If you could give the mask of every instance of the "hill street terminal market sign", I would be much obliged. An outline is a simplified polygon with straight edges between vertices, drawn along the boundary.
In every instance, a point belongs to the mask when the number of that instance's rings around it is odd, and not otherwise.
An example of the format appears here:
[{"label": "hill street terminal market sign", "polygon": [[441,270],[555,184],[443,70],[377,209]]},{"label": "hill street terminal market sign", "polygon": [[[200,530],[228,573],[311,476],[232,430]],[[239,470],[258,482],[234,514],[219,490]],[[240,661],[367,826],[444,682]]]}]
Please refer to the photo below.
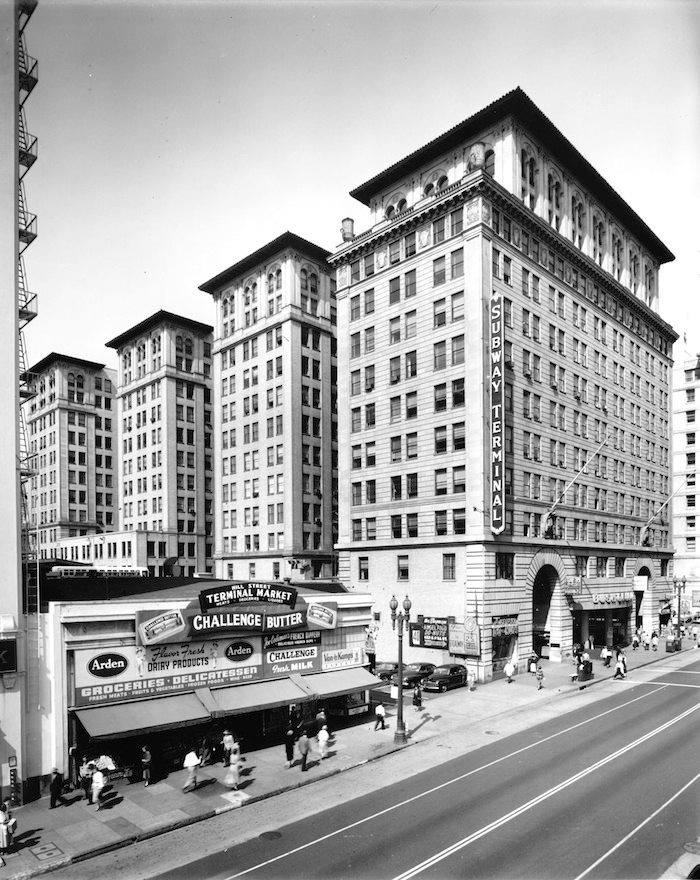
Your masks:
[{"label": "hill street terminal market sign", "polygon": [[291,610],[283,610],[273,605],[260,603],[237,606],[233,609],[219,609],[205,613],[198,613],[195,607],[162,611],[136,611],[136,635],[138,643],[145,646],[162,643],[178,643],[188,640],[201,640],[237,634],[262,634],[283,633],[298,630],[335,629],[337,622],[337,602],[309,602],[302,600],[304,604]]},{"label": "hill street terminal market sign", "polygon": [[206,614],[209,610],[238,605],[260,602],[277,605],[284,605],[294,610],[297,599],[297,589],[272,583],[252,582],[241,582],[227,585],[223,587],[210,588],[200,592],[199,599],[202,614]]}]

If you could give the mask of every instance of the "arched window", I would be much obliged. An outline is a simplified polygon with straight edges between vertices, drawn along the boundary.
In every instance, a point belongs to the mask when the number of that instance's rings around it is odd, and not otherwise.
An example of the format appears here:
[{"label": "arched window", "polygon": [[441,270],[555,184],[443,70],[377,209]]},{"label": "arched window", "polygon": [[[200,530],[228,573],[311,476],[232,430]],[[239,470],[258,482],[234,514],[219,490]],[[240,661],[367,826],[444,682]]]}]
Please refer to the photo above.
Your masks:
[{"label": "arched window", "polygon": [[397,212],[401,212],[407,209],[407,202],[405,198],[401,198],[398,202],[396,208]]},{"label": "arched window", "polygon": [[493,150],[487,150],[485,156],[485,162],[484,169],[489,175],[493,176],[495,172],[495,154]]},{"label": "arched window", "polygon": [[228,297],[224,297],[222,301],[222,318],[227,318],[229,314],[229,301]]},{"label": "arched window", "polygon": [[175,343],[176,352],[182,352],[184,347],[183,338],[181,335],[177,335],[176,338],[176,345]]},{"label": "arched window", "polygon": [[[67,380],[67,393],[69,401],[75,401],[75,376],[72,372],[68,373]],[[126,368],[126,363],[124,365]]]},{"label": "arched window", "polygon": [[188,356],[192,356],[193,352],[193,341],[191,337],[185,338],[184,346],[185,354]]},{"label": "arched window", "polygon": [[277,269],[275,275],[275,285],[277,290],[280,290],[282,287],[282,274],[281,269]]},{"label": "arched window", "polygon": [[311,294],[317,294],[318,290],[318,276],[314,273],[309,274],[309,290]]},{"label": "arched window", "polygon": [[267,290],[268,294],[274,293],[275,281],[274,274],[270,273],[267,277]]},{"label": "arched window", "polygon": [[84,378],[82,374],[78,374],[75,381],[76,387],[75,400],[82,403],[84,399]]},{"label": "arched window", "polygon": [[612,273],[617,280],[620,281],[622,276],[623,260],[623,248],[621,236],[616,232],[612,232]]},{"label": "arched window", "polygon": [[630,249],[629,254],[630,288],[631,292],[636,296],[638,292],[640,279],[639,276],[639,256],[634,250]]},{"label": "arched window", "polygon": [[308,274],[306,269],[302,269],[300,273],[300,280],[301,290],[308,290]]},{"label": "arched window", "polygon": [[601,266],[603,266],[605,235],[605,227],[601,218],[597,216],[594,216],[593,223],[593,260]]},{"label": "arched window", "polygon": [[653,304],[655,293],[655,284],[654,271],[652,267],[647,264],[645,266],[645,300],[648,306]]},{"label": "arched window", "polygon": [[434,183],[430,182],[425,187],[423,192],[424,196],[428,196],[434,193],[435,189],[435,187]]},{"label": "arched window", "polygon": [[394,205],[388,205],[385,211],[385,219],[389,219],[393,216],[395,212],[395,208]]},{"label": "arched window", "polygon": [[448,177],[445,175],[441,175],[437,182],[437,188],[439,191],[445,188],[448,184]]},{"label": "arched window", "polygon": [[535,158],[524,148],[521,152],[521,196],[524,204],[532,210],[536,208],[537,194],[537,170]]},{"label": "arched window", "polygon": [[561,221],[561,210],[562,188],[561,184],[555,175],[550,173],[547,180],[548,210],[548,221],[555,229],[559,230]]},{"label": "arched window", "polygon": [[571,202],[571,234],[573,243],[581,249],[584,243],[584,228],[585,216],[583,203],[579,196],[573,194]]}]

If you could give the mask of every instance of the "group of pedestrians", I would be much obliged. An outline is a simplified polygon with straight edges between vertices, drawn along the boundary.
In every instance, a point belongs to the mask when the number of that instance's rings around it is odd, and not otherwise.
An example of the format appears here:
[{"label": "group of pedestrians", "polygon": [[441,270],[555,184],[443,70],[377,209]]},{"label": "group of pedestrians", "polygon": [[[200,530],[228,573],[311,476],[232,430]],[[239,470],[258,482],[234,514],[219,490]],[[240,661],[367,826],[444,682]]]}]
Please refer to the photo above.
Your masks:
[{"label": "group of pedestrians", "polygon": [[[227,769],[223,781],[224,785],[233,790],[237,791],[240,785],[241,765],[242,760],[240,742],[230,730],[225,729],[219,744],[222,749],[222,765]],[[184,792],[197,790],[197,772],[198,768],[213,762],[213,751],[208,737],[204,737],[198,746],[193,746],[186,754],[182,765],[188,772],[183,788]]]},{"label": "group of pedestrians", "polygon": [[639,627],[635,631],[632,638],[632,647],[633,651],[637,651],[642,645],[645,651],[657,651],[659,646],[659,634],[655,629],[651,633]]},{"label": "group of pedestrians", "polygon": [[315,745],[320,762],[328,757],[328,748],[331,735],[329,731],[328,721],[324,707],[318,710],[314,722],[304,721],[299,718],[295,706],[291,706],[284,740],[285,752],[285,765],[288,769],[295,765],[295,747],[301,759],[300,764],[301,772],[306,772],[308,768],[307,764]]}]

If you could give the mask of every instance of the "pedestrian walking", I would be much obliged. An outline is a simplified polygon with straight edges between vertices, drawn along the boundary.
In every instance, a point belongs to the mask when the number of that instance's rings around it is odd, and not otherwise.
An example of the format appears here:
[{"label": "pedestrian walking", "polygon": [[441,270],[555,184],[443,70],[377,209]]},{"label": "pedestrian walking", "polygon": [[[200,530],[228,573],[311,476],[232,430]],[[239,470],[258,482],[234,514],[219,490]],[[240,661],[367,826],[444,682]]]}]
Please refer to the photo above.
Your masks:
[{"label": "pedestrian walking", "polygon": [[306,766],[310,749],[310,743],[307,735],[305,731],[303,731],[298,740],[297,745],[301,758],[301,771],[304,772],[307,770],[307,766]]},{"label": "pedestrian walking", "polygon": [[325,759],[327,755],[329,736],[327,725],[324,724],[319,731],[317,735],[318,747],[321,760]]},{"label": "pedestrian walking", "polygon": [[142,770],[142,776],[145,787],[149,786],[151,779],[151,774],[152,756],[148,746],[144,745],[142,748],[141,760]]},{"label": "pedestrian walking", "polygon": [[67,805],[62,795],[64,783],[63,775],[54,767],[52,771],[51,779],[49,784],[50,800],[50,809],[54,809],[58,805]]},{"label": "pedestrian walking", "polygon": [[224,784],[228,787],[234,790],[238,790],[240,781],[240,747],[238,743],[234,741],[234,746],[231,751],[229,763],[224,780]]},{"label": "pedestrian walking", "polygon": [[80,784],[88,804],[92,804],[91,790],[93,767],[91,763],[87,761],[86,757],[83,757],[81,765],[79,769]]},{"label": "pedestrian walking", "polygon": [[182,766],[189,772],[185,783],[183,787],[183,791],[196,790],[197,786],[197,768],[200,764],[200,758],[194,749],[191,749],[186,755]]},{"label": "pedestrian walking", "polygon": [[658,634],[655,631],[651,638],[652,651],[656,651],[658,650],[659,638]]},{"label": "pedestrian walking", "polygon": [[7,802],[0,803],[0,855],[5,855],[12,849],[14,834],[16,830],[17,820],[13,818]]},{"label": "pedestrian walking", "polygon": [[102,791],[106,783],[106,779],[104,773],[95,764],[91,764],[92,769],[93,768],[91,780],[91,793],[92,803],[97,804],[97,812],[102,808],[101,797]]},{"label": "pedestrian walking", "polygon": [[290,724],[285,734],[285,751],[286,761],[285,765],[288,769],[292,767],[294,759],[295,731]]},{"label": "pedestrian walking", "polygon": [[650,648],[651,638],[649,633],[645,630],[642,635],[642,639],[644,646],[644,648],[647,652]]},{"label": "pedestrian walking", "polygon": [[419,683],[416,683],[413,690],[413,698],[412,700],[415,711],[420,711],[422,708],[422,693],[421,688]]},{"label": "pedestrian walking", "polygon": [[385,718],[386,712],[383,703],[379,702],[375,709],[375,724],[374,731],[381,727],[383,731],[386,727],[385,722]]},{"label": "pedestrian walking", "polygon": [[320,731],[325,724],[328,728],[328,722],[325,710],[325,708],[321,708],[318,712],[316,716],[316,721],[317,731]]},{"label": "pedestrian walking", "polygon": [[509,658],[506,663],[504,667],[504,672],[507,679],[507,683],[512,683],[512,679],[515,672],[515,667],[513,663],[512,659]]},{"label": "pedestrian walking", "polygon": [[536,670],[535,676],[537,683],[537,690],[543,689],[544,674],[542,668],[539,664]]},{"label": "pedestrian walking", "polygon": [[229,730],[225,730],[223,736],[221,743],[223,747],[223,765],[227,767],[230,763],[230,758],[232,750],[234,746],[234,739],[233,735]]},{"label": "pedestrian walking", "polygon": [[200,766],[205,766],[211,763],[212,759],[212,749],[209,738],[205,735],[202,739],[199,748]]}]

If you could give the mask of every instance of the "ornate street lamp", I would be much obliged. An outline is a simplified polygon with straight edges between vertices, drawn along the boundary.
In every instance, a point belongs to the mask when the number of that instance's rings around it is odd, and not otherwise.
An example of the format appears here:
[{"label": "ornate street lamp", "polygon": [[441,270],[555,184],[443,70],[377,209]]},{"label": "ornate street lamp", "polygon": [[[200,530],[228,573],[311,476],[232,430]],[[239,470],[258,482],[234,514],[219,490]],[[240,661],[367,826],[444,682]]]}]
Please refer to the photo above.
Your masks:
[{"label": "ornate street lamp", "polygon": [[397,723],[394,738],[394,742],[398,744],[406,744],[407,736],[403,716],[403,665],[402,646],[404,623],[407,630],[410,617],[411,602],[407,595],[403,602],[403,612],[397,612],[399,602],[393,594],[390,602],[392,629],[396,630],[398,621],[398,670],[397,674],[398,680]]},{"label": "ornate street lamp", "polygon": [[678,577],[674,575],[673,580],[674,591],[676,595],[677,603],[676,643],[675,648],[680,651],[681,645],[681,593],[685,591],[685,587],[687,580],[686,576]]}]

